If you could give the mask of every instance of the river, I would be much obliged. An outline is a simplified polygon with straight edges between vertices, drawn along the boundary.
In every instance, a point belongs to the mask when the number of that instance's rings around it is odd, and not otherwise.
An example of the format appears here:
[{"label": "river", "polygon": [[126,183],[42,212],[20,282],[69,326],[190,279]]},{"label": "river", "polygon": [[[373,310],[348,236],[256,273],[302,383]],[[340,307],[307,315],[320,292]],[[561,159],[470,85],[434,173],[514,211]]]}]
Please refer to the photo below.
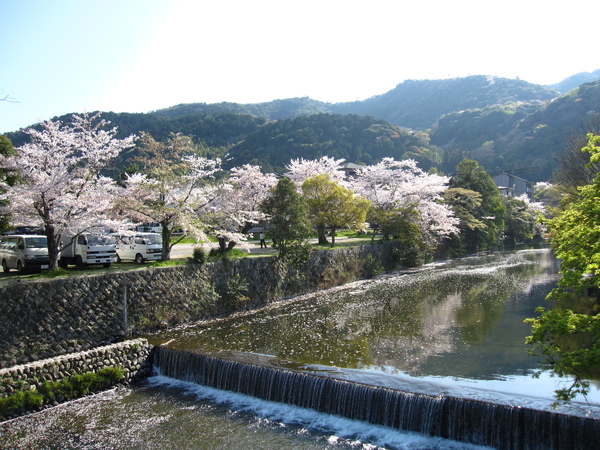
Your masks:
[{"label": "river", "polygon": [[[522,320],[535,316],[535,307],[546,305],[545,297],[557,281],[558,264],[549,250],[524,250],[481,255],[428,265],[405,272],[362,281],[271,305],[263,310],[238,314],[227,320],[214,320],[145,337],[153,343],[180,350],[210,354],[222,358],[296,370],[429,395],[447,395],[550,411],[554,390],[568,381],[543,375],[533,379],[539,361],[528,354],[524,340],[531,329]],[[0,426],[0,447],[23,448],[374,448],[421,449],[465,448],[465,444],[381,427],[174,380],[157,374],[142,384],[97,395]],[[600,419],[600,395],[596,384],[587,399],[579,398],[560,412]]]}]

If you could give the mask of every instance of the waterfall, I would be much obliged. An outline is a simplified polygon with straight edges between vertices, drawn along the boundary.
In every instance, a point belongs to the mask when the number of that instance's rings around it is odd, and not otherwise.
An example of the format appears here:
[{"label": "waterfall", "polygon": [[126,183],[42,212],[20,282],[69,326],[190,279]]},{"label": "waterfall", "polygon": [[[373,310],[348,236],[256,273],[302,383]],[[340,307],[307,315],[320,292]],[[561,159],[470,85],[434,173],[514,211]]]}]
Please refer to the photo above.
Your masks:
[{"label": "waterfall", "polygon": [[326,377],[269,367],[248,364],[158,347],[154,356],[154,364],[161,375],[210,387],[242,393],[265,400],[284,403],[366,422],[458,441],[504,449],[594,449],[600,441],[600,420],[525,408],[494,404],[482,401],[445,396],[435,396],[412,393]]}]

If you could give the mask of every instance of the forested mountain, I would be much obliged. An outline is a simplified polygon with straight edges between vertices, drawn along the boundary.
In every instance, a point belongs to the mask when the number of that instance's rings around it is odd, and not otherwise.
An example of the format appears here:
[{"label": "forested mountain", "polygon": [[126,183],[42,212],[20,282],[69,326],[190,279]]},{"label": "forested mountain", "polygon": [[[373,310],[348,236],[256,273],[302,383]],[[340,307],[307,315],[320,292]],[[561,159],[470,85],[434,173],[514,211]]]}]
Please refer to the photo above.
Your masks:
[{"label": "forested mountain", "polygon": [[549,179],[556,165],[553,156],[563,152],[566,138],[573,134],[586,134],[585,123],[591,116],[600,113],[600,81],[584,84],[577,88],[545,105],[538,107],[528,104],[507,105],[477,109],[453,113],[441,118],[431,132],[431,143],[445,148],[442,170],[449,171],[465,157],[475,159],[490,172],[513,170],[534,181],[541,181]]},{"label": "forested mountain", "polygon": [[164,109],[158,110],[150,114],[168,118],[173,118],[200,113],[207,114],[220,114],[227,113],[252,115],[269,119],[274,120],[303,116],[332,111],[330,104],[314,100],[307,97],[301,98],[294,98],[254,104],[244,104],[225,102],[212,104],[200,103],[183,104]]},{"label": "forested mountain", "polygon": [[334,105],[333,111],[339,113],[348,113],[373,116],[406,128],[425,130],[433,126],[439,117],[454,112],[516,102],[532,102],[538,104],[549,101],[560,94],[556,91],[520,80],[484,76],[471,76],[463,78],[456,78],[441,80],[409,80],[402,83],[392,90],[382,95],[373,97],[361,102],[346,103]]},{"label": "forested mountain", "polygon": [[[119,128],[119,137],[147,132],[162,142],[173,132],[192,136],[197,147],[208,156],[222,156],[229,152],[229,165],[252,163],[263,165],[263,170],[281,172],[290,159],[301,157],[311,159],[326,155],[356,163],[373,163],[386,156],[417,159],[425,170],[434,167],[449,174],[464,157],[475,159],[490,172],[512,170],[533,181],[546,181],[556,165],[552,156],[563,152],[565,136],[574,133],[585,134],[584,124],[587,118],[600,112],[600,81],[586,83],[562,96],[555,90],[522,81],[483,76],[472,76],[443,80],[406,80],[388,93],[358,102],[330,104],[304,98],[297,98],[247,105],[233,103],[205,104],[186,104],[144,114],[104,113],[103,117]],[[26,135],[21,132],[7,133],[16,147],[25,142]],[[135,150],[121,157],[120,168],[127,167],[135,154]],[[68,122],[71,115],[57,118]],[[580,73],[565,81],[578,78]]]},{"label": "forested mountain", "polygon": [[266,125],[230,149],[228,166],[237,166],[248,163],[261,165],[264,170],[282,174],[290,160],[299,158],[314,159],[326,156],[338,159],[342,158],[349,162],[371,164],[387,156],[399,159],[411,158],[419,161],[421,167],[426,170],[437,165],[441,160],[440,154],[429,146],[429,139],[426,133],[407,131],[382,120],[377,120],[369,116],[325,114],[318,114],[292,119],[283,119]]},{"label": "forested mountain", "polygon": [[151,114],[173,118],[195,113],[215,114],[220,113],[250,114],[274,120],[296,117],[318,113],[369,115],[402,127],[418,130],[424,130],[431,127],[439,117],[452,112],[514,102],[546,102],[560,95],[557,91],[541,86],[518,80],[485,76],[471,76],[463,78],[456,78],[441,80],[407,80],[387,93],[361,101],[331,104],[317,101],[307,98],[295,98],[255,104],[224,103],[212,104],[199,103],[179,105],[166,109],[156,111]]},{"label": "forested mountain", "polygon": [[[211,115],[197,112],[189,115],[178,116],[172,119],[168,117],[150,113],[123,113],[103,112],[102,117],[111,122],[112,126],[118,126],[118,139],[142,132],[150,133],[157,141],[165,141],[171,133],[180,133],[194,137],[197,143],[209,147],[228,147],[237,143],[266,124],[268,120],[262,117],[244,114],[222,113]],[[25,133],[21,131],[7,134],[15,146],[21,145],[27,137]],[[71,114],[52,119],[68,123],[71,119]]]},{"label": "forested mountain", "polygon": [[562,81],[558,83],[548,86],[549,88],[554,89],[564,94],[571,90],[576,88],[582,84],[600,80],[600,69],[590,72],[582,72],[569,77]]}]

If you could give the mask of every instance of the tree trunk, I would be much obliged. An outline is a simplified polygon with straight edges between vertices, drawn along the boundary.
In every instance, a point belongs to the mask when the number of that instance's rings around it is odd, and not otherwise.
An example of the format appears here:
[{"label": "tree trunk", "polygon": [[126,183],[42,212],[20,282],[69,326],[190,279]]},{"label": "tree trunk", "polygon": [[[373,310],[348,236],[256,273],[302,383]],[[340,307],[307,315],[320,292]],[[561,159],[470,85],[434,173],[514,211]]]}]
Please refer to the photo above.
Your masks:
[{"label": "tree trunk", "polygon": [[331,247],[333,248],[335,244],[336,229],[335,227],[331,227]]},{"label": "tree trunk", "polygon": [[373,230],[372,235],[371,244],[374,244],[374,242],[376,235],[379,230],[379,227],[377,226],[373,226],[372,229]]},{"label": "tree trunk", "polygon": [[172,230],[169,226],[169,223],[165,221],[160,223],[162,228],[161,233],[163,242],[162,243],[162,261],[166,261],[170,260],[171,244],[170,245]]},{"label": "tree trunk", "polygon": [[323,245],[329,244],[329,242],[326,237],[325,229],[325,225],[317,225],[318,239],[318,244]]},{"label": "tree trunk", "polygon": [[251,222],[245,222],[243,226],[240,231],[243,234],[248,234],[249,231],[254,227],[255,223]]},{"label": "tree trunk", "polygon": [[53,226],[46,226],[46,233],[48,250],[49,260],[49,270],[58,270],[59,248],[56,238],[55,231]]}]

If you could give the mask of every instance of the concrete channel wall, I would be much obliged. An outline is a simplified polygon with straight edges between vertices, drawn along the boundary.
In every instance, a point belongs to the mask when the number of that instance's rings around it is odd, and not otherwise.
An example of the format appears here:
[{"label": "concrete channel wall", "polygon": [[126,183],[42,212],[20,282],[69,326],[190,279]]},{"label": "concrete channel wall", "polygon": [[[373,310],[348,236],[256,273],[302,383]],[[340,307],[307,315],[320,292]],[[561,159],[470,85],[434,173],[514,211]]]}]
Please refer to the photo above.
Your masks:
[{"label": "concrete channel wall", "polygon": [[67,354],[85,351],[133,336],[138,333],[179,325],[261,306],[273,301],[354,280],[364,276],[369,262],[387,270],[400,266],[402,258],[397,243],[392,241],[371,245],[313,251],[308,263],[298,269],[283,264],[273,257],[239,259],[199,265],[193,264],[169,267],[143,269],[117,273],[82,272],[76,276],[66,278],[25,280],[0,283],[0,369]]}]

